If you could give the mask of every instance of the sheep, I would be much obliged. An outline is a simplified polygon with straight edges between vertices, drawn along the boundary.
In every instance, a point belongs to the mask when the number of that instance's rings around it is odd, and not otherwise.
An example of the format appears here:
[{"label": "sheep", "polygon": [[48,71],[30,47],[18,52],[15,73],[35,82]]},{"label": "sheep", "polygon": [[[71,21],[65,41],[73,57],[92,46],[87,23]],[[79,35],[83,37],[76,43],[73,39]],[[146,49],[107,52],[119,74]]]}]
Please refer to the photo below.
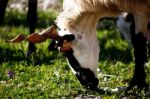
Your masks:
[{"label": "sheep", "polygon": [[[134,26],[132,26],[133,24],[132,23],[134,22],[134,18],[132,14],[124,13],[118,16],[117,17],[115,21],[117,28],[117,29],[123,36],[126,40],[127,42],[128,40],[128,44],[130,48],[132,48],[131,35],[132,30],[135,30],[135,28],[130,28]],[[148,19],[148,27],[147,28],[149,32],[150,30],[150,19]]]},{"label": "sheep", "polygon": [[[24,38],[29,41],[31,40],[29,38],[33,36],[34,37],[32,38],[36,40],[32,42],[35,43],[43,37],[45,38],[40,41],[40,42],[44,41],[48,38],[53,38],[55,41],[55,36],[52,34],[57,34],[57,37],[60,36],[60,38],[57,38],[58,44],[59,42],[58,47],[63,48],[68,48],[70,49],[65,51],[66,55],[65,55],[69,64],[69,65],[78,79],[82,85],[93,90],[97,89],[99,82],[97,76],[97,68],[99,59],[99,55],[100,49],[96,33],[96,22],[103,17],[113,17],[117,16],[122,13],[125,12],[133,14],[135,22],[133,22],[133,27],[135,24],[135,30],[131,31],[135,33],[135,38],[132,42],[134,43],[135,67],[133,78],[131,80],[127,89],[128,90],[132,89],[135,85],[136,86],[140,89],[148,90],[148,85],[145,80],[146,76],[146,74],[144,70],[144,65],[146,61],[147,57],[146,52],[146,48],[145,46],[146,42],[145,35],[150,35],[147,30],[148,16],[149,18],[150,12],[150,0],[64,0],[63,5],[63,10],[58,16],[55,22],[57,26],[58,30],[56,30],[56,33],[50,32],[51,29],[47,31],[38,34],[34,34]],[[70,35],[72,39],[70,41]],[[47,36],[42,36],[44,35],[49,35]],[[14,41],[9,41],[12,42]]]},{"label": "sheep", "polygon": [[[96,69],[98,65],[99,51],[100,51],[97,38],[96,35],[96,24],[100,18],[110,16],[108,17],[112,17],[117,16],[123,12],[127,12],[132,14],[134,15],[135,25],[136,39],[134,39],[133,43],[139,43],[134,47],[135,49],[135,68],[134,75],[129,85],[128,89],[130,89],[134,86],[136,86],[139,88],[145,88],[146,91],[148,87],[148,85],[145,80],[146,76],[144,69],[144,65],[146,58],[147,57],[145,53],[146,49],[145,47],[146,41],[144,36],[142,35],[149,35],[147,30],[148,18],[150,14],[150,9],[149,4],[150,6],[150,1],[148,0],[97,0],[64,0],[63,8],[64,8],[63,12],[61,13],[60,14],[56,20],[56,24],[61,29],[57,32],[62,36],[68,34],[73,34],[75,35],[75,39],[72,43],[73,54],[78,62],[79,62],[81,67],[86,69],[89,68],[94,74],[96,79]],[[93,88],[96,88],[95,82],[88,82],[88,76],[84,75],[87,81],[87,85],[93,83]]]},{"label": "sheep", "polygon": [[132,48],[131,39],[131,34],[130,27],[133,20],[134,22],[133,17],[134,16],[128,13],[122,13],[122,14],[116,17],[107,17],[101,18],[101,19],[98,23],[96,28],[99,30],[102,29],[107,29],[113,25],[111,24],[107,24],[103,23],[103,20],[109,20],[113,22],[116,26],[117,30],[116,28],[117,32],[118,32],[122,35],[124,39],[128,42],[129,48]]},{"label": "sheep", "polygon": [[124,13],[120,15],[117,17],[116,25],[118,30],[123,36],[128,43],[130,49],[131,47],[132,49],[131,38],[131,33],[130,28],[132,21],[135,21],[131,18],[132,19],[128,20],[125,19],[131,16],[126,13]]}]

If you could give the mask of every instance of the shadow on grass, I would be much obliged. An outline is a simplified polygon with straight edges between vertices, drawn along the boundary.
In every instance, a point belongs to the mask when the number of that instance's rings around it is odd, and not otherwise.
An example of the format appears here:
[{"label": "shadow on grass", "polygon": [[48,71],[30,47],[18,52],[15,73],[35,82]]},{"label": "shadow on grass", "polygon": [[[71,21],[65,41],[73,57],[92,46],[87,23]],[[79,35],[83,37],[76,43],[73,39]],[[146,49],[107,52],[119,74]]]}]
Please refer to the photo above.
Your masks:
[{"label": "shadow on grass", "polygon": [[129,46],[127,42],[128,41],[125,41],[122,37],[121,39],[121,35],[117,32],[115,27],[110,28],[112,29],[107,29],[107,30],[105,29],[100,31],[100,33],[98,33],[98,39],[100,43],[100,53],[99,57],[100,61],[110,60],[111,61],[120,61],[126,63],[128,63],[134,60],[133,59],[132,47],[129,48]]},{"label": "shadow on grass", "polygon": [[115,61],[120,61],[125,63],[129,63],[133,61],[133,59],[132,54],[130,49],[122,50],[119,49],[115,47],[111,47],[107,49],[106,48],[102,48],[101,46],[101,51],[99,56],[101,57],[99,59],[102,61],[108,60]]},{"label": "shadow on grass", "polygon": [[[29,64],[39,65],[43,63],[48,64],[52,64],[51,60],[52,60],[56,59],[57,55],[56,52],[48,52],[41,50],[43,51],[38,51],[32,55],[31,56],[30,58],[26,58],[26,52],[20,49],[21,50],[13,48],[12,48],[7,45],[0,45],[0,64],[4,63],[5,62],[23,62]],[[11,35],[18,35],[13,33],[18,31],[17,30],[20,29],[20,26],[21,26],[21,29],[19,32],[26,32],[27,27],[28,29],[27,18],[27,13],[25,12],[21,13],[16,10],[10,10],[5,12],[5,16],[3,21],[4,21],[1,27],[2,29],[2,33],[0,35],[0,39],[7,39],[11,37]],[[54,11],[50,11],[44,12],[42,11],[38,11],[38,21],[36,27],[37,28],[44,28],[53,24],[56,17],[56,13],[58,13]],[[16,30],[11,31],[11,28],[13,29],[13,27],[15,27]],[[10,31],[12,32],[10,35],[9,33]],[[4,34],[3,32],[4,30]],[[8,27],[5,27],[6,26]]]},{"label": "shadow on grass", "polygon": [[27,65],[31,64],[35,66],[37,65],[46,64],[53,64],[52,60],[56,59],[57,57],[57,53],[59,52],[50,52],[46,51],[48,52],[43,51],[39,51],[33,54],[28,58],[27,59],[26,54],[26,53],[22,51],[24,50],[13,49],[9,47],[4,47],[0,46],[0,53],[1,51],[0,56],[1,56],[0,59],[0,64],[9,62],[13,63],[11,62],[19,62],[17,63],[21,62],[19,63],[29,64]]},{"label": "shadow on grass", "polygon": [[4,47],[0,46],[0,53],[1,51],[0,56],[1,56],[0,59],[0,64],[2,64],[2,62],[15,61],[20,62],[18,61],[25,60],[25,58],[23,54],[24,54],[21,50],[11,49],[8,47]]}]

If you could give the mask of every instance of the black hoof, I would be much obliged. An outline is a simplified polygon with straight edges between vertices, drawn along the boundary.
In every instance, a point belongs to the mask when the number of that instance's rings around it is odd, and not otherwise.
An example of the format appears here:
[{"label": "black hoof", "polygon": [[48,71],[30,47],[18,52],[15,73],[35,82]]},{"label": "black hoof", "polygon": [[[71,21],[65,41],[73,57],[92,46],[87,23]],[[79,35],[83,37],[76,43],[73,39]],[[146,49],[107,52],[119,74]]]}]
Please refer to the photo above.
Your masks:
[{"label": "black hoof", "polygon": [[85,69],[84,68],[80,69],[77,73],[76,76],[82,85],[86,87],[88,89],[92,90],[96,90],[98,86],[99,82],[97,78],[96,78],[94,74],[90,69]]},{"label": "black hoof", "polygon": [[149,91],[149,85],[144,81],[146,80],[140,81],[138,81],[132,80],[126,90],[125,93],[127,95],[133,92],[138,91],[138,93],[142,91],[144,91],[144,92],[146,95]]}]

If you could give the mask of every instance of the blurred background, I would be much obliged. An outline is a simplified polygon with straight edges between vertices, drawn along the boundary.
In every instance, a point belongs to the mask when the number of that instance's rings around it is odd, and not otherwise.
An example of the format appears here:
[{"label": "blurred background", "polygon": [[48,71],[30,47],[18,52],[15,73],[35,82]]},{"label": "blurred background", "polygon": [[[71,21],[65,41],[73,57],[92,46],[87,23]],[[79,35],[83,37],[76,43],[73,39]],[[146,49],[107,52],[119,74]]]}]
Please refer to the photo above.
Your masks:
[{"label": "blurred background", "polygon": [[[49,9],[53,9],[57,10],[61,9],[61,5],[63,0],[38,0],[38,10],[44,10],[44,11]],[[24,11],[22,12],[26,11],[27,11],[28,7],[28,0],[9,0],[8,7],[7,5],[7,10],[12,9],[18,10],[20,12]]]}]

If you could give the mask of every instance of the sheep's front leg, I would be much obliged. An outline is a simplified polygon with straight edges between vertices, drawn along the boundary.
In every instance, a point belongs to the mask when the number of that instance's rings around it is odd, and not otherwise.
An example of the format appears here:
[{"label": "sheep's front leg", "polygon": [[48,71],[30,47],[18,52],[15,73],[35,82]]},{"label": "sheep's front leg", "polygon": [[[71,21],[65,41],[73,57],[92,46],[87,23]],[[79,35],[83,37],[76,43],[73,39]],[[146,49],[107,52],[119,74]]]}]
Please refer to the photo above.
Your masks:
[{"label": "sheep's front leg", "polygon": [[[35,28],[37,21],[37,0],[28,0],[28,8],[29,6],[27,17],[28,25],[30,29],[30,34],[34,33]],[[30,42],[28,47],[27,58],[31,53],[35,52],[36,48],[34,44]]]},{"label": "sheep's front leg", "polygon": [[128,88],[126,89],[128,90],[132,89],[135,85],[136,86],[140,89],[143,89],[143,87],[146,92],[148,89],[148,85],[145,80],[146,78],[146,74],[144,68],[145,62],[147,62],[147,51],[146,42],[146,38],[145,38],[143,33],[141,32],[136,33],[135,30],[135,23],[133,22],[131,26],[131,37],[134,50],[135,64],[135,68],[133,77],[130,83]]},{"label": "sheep's front leg", "polygon": [[8,1],[9,0],[0,0],[0,25],[3,23],[4,15]]}]

